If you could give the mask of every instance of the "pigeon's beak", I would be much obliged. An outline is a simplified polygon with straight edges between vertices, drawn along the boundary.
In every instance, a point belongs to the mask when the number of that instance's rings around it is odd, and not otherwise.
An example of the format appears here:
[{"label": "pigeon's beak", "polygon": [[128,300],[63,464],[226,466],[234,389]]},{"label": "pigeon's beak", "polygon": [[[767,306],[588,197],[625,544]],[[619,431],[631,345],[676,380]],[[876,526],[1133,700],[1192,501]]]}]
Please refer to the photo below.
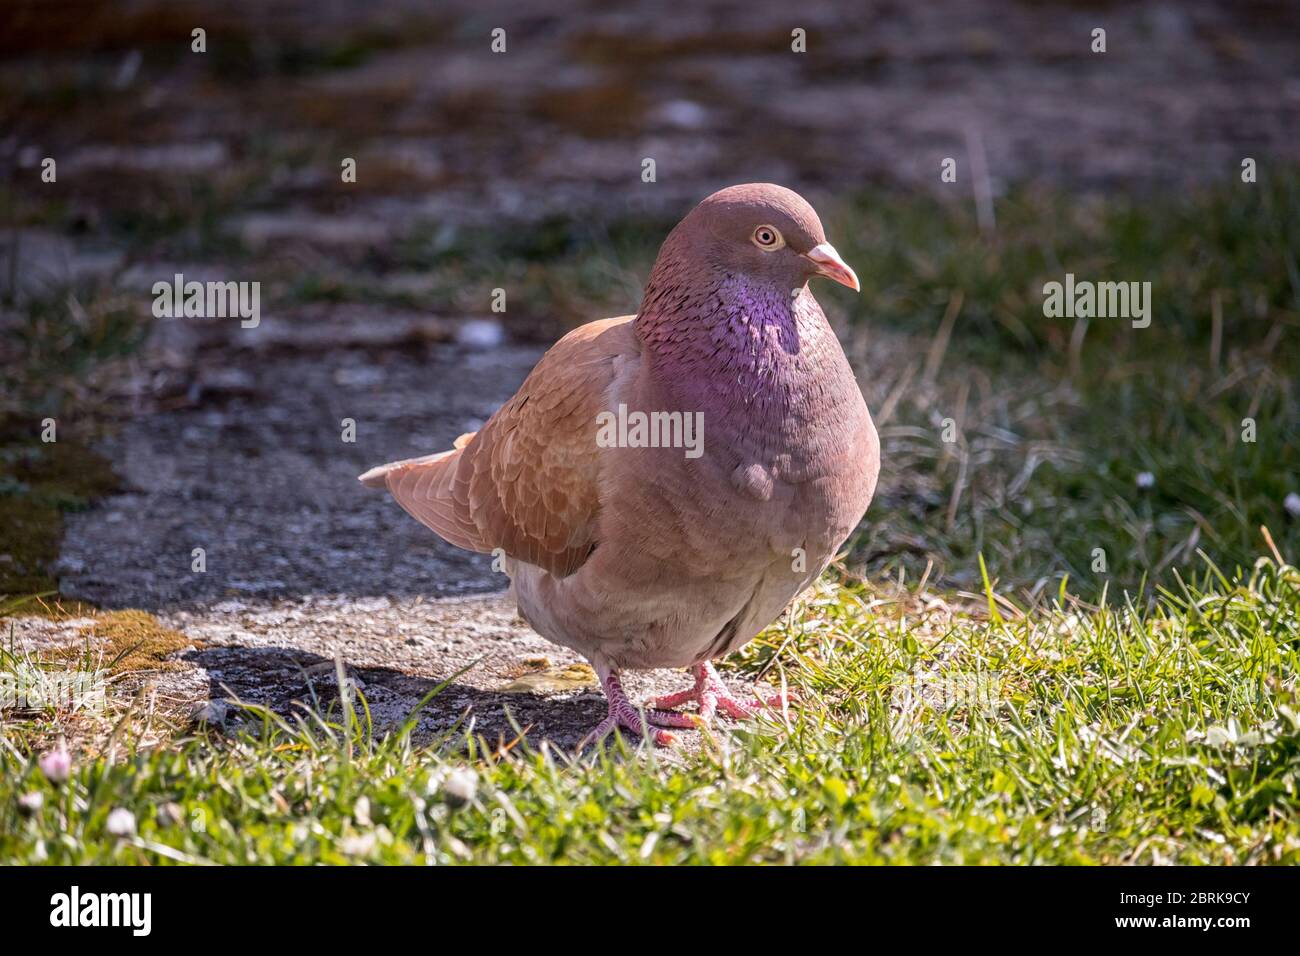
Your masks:
[{"label": "pigeon's beak", "polygon": [[853,269],[846,264],[832,245],[827,241],[816,246],[804,255],[814,264],[816,274],[827,277],[860,293],[860,283]]}]

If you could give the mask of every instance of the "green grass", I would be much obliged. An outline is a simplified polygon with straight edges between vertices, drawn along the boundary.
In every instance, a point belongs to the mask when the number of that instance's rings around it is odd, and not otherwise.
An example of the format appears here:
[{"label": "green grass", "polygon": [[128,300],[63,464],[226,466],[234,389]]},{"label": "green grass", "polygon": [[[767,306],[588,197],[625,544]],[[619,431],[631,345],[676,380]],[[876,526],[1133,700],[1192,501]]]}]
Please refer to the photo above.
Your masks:
[{"label": "green grass", "polygon": [[[869,517],[860,562],[871,573],[920,572],[931,561],[936,579],[967,590],[978,585],[977,558],[983,554],[995,579],[1027,591],[1049,593],[1066,575],[1085,596],[1119,595],[1148,583],[1172,584],[1171,572],[1204,550],[1223,568],[1248,567],[1264,546],[1257,529],[1267,524],[1285,555],[1300,552],[1300,526],[1282,506],[1300,474],[1300,351],[1294,343],[1300,321],[1300,179],[1283,177],[1267,185],[1230,184],[1192,196],[1078,202],[1020,191],[998,205],[998,232],[982,237],[966,207],[920,199],[889,203],[872,196],[833,216],[828,227],[862,277],[863,295],[830,294],[864,340],[855,354],[871,371],[877,417],[896,386],[902,396],[881,425],[885,451],[882,491],[897,507]],[[1134,329],[1128,320],[1044,317],[1042,285],[1062,280],[1067,271],[1082,279],[1151,281],[1154,306],[1150,328]],[[902,338],[903,346],[872,364],[881,332]],[[956,442],[942,441],[941,422],[956,422]],[[1255,441],[1243,440],[1243,419],[1255,420]],[[1135,483],[1144,471],[1155,481],[1148,491]],[[1098,548],[1105,554],[1105,571],[1093,570]],[[940,331],[951,308],[950,339]]]},{"label": "green grass", "polygon": [[[63,863],[458,863],[463,862],[678,863],[827,862],[956,863],[1300,863],[1300,715],[1295,698],[1300,630],[1300,571],[1263,559],[1249,576],[1228,581],[1211,569],[1176,593],[1161,593],[1146,612],[1131,606],[1089,609],[1070,599],[1026,616],[998,599],[994,618],[917,592],[828,583],[812,594],[795,625],[774,628],[745,654],[740,666],[781,673],[803,701],[785,716],[724,730],[684,766],[648,751],[590,754],[575,765],[547,748],[413,745],[409,733],[373,734],[361,697],[343,713],[288,721],[251,707],[254,731],[229,740],[194,737],[165,747],[83,762],[62,787],[47,782],[32,757],[7,746],[0,754],[0,860]],[[117,807],[134,813],[136,833],[109,835],[107,817]],[[39,809],[23,811],[18,796],[42,794]],[[467,769],[477,785],[471,797],[463,785]]]}]

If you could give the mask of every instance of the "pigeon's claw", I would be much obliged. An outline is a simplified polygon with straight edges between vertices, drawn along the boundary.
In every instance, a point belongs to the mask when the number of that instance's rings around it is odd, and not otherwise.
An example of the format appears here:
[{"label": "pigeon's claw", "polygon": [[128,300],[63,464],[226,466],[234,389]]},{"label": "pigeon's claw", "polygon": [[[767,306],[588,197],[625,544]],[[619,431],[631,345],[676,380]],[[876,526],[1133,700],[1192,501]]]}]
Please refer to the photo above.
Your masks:
[{"label": "pigeon's claw", "polygon": [[[630,715],[611,707],[611,713],[578,743],[578,750],[582,750],[591,745],[599,743],[604,740],[617,729],[627,730],[650,739],[658,746],[670,746],[676,743],[677,737],[672,732],[650,722],[650,715],[647,713],[647,720],[643,722],[637,712],[633,710]],[[693,726],[693,724],[679,725],[675,724],[671,726]]]},{"label": "pigeon's claw", "polygon": [[699,699],[699,693],[695,687],[680,692],[656,698],[653,702],[654,708],[667,709],[674,708],[689,703],[697,703]]},{"label": "pigeon's claw", "polygon": [[734,695],[724,684],[711,663],[705,662],[693,666],[692,673],[695,678],[695,685],[692,689],[658,698],[653,703],[654,708],[670,708],[693,702],[699,706],[698,719],[705,724],[711,723],[717,711],[734,719],[752,718],[758,711],[768,708],[781,709],[790,704],[788,694],[780,693],[767,697],[759,697],[743,700]]},{"label": "pigeon's claw", "polygon": [[676,742],[676,735],[664,728],[698,728],[699,720],[696,716],[655,709],[639,710],[624,693],[617,670],[596,667],[609,703],[608,715],[578,744],[579,751],[603,740],[611,733],[620,728],[649,739],[659,746],[669,746]]}]

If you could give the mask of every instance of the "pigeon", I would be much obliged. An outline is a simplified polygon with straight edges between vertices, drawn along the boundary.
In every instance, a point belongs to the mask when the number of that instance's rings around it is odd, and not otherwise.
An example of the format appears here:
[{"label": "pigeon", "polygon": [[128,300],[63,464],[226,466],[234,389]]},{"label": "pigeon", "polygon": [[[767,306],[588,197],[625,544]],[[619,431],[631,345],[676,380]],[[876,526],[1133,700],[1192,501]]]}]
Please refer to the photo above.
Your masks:
[{"label": "pigeon", "polygon": [[[608,700],[608,712],[580,746],[622,729],[667,746],[676,740],[672,729],[705,726],[719,713],[736,719],[790,703],[780,696],[741,699],[726,688],[712,663],[752,640],[822,573],[863,517],[875,491],[880,457],[877,433],[853,371],[807,282],[820,275],[860,292],[858,277],[827,240],[816,212],[798,193],[774,184],[742,184],[723,189],[700,202],[670,233],[660,248],[637,314],[594,321],[572,330],[547,351],[516,393],[478,432],[460,436],[449,451],[375,467],[358,478],[364,485],[387,489],[403,509],[454,546],[500,557],[521,616],[542,636],[589,659]],[[695,684],[640,709],[624,693],[623,669],[688,668]]]}]

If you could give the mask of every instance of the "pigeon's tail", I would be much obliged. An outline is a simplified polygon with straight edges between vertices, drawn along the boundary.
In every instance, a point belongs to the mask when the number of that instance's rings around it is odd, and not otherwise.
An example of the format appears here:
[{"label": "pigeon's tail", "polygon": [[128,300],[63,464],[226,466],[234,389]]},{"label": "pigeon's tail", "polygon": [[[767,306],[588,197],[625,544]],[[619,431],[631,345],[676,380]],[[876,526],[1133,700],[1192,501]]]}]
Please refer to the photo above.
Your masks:
[{"label": "pigeon's tail", "polygon": [[455,455],[477,434],[472,432],[463,434],[454,442],[453,449],[426,456],[392,462],[375,467],[358,476],[358,480],[365,486],[375,488],[389,488],[389,475],[399,475],[418,466],[440,463]]},{"label": "pigeon's tail", "polygon": [[359,481],[369,487],[386,488],[406,511],[450,543],[469,550],[485,552],[492,549],[483,541],[481,533],[468,514],[467,501],[460,500],[456,478],[462,451],[475,434],[467,433],[456,440],[454,448],[437,454],[385,464],[372,469],[359,476]]},{"label": "pigeon's tail", "polygon": [[375,467],[358,476],[358,480],[367,487],[384,489],[389,487],[389,475],[396,477],[415,466],[434,464],[444,460],[447,456],[453,454],[454,450],[426,456],[389,463]]}]

